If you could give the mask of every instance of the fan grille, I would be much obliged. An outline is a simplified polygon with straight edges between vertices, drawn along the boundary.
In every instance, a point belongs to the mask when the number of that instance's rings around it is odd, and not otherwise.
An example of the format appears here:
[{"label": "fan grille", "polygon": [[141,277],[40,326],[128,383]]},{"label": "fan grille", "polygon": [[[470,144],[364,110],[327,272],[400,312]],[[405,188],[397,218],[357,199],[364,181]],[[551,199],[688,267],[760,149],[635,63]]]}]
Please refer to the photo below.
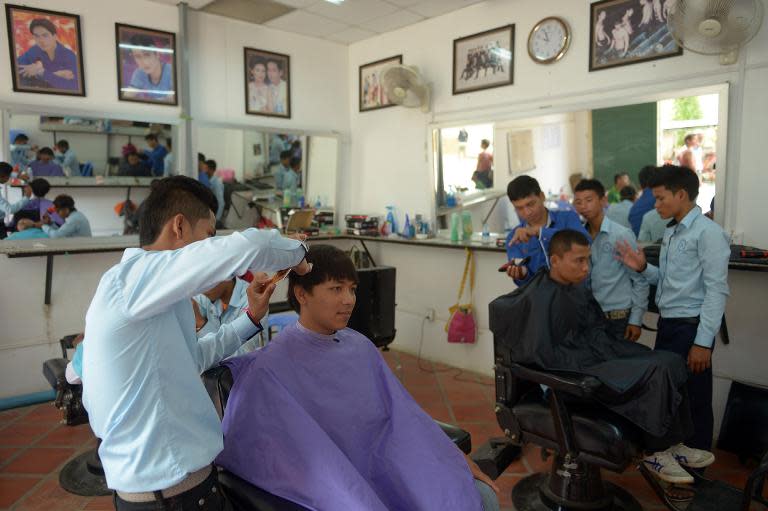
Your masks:
[{"label": "fan grille", "polygon": [[[673,36],[681,46],[694,52],[711,55],[721,54],[736,50],[754,37],[758,31],[763,17],[762,5],[760,0],[678,0],[675,7],[670,13],[668,20],[669,29]],[[720,32],[715,35],[705,35],[699,28],[705,20],[715,20],[720,26]]]}]

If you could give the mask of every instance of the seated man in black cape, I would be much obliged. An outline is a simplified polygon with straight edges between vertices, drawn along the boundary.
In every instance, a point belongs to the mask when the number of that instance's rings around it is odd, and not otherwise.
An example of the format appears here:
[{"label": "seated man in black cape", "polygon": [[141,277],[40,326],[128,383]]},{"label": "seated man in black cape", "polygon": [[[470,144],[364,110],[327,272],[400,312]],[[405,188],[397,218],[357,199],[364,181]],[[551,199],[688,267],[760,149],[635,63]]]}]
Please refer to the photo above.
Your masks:
[{"label": "seated man in black cape", "polygon": [[693,483],[693,478],[681,465],[691,468],[704,468],[715,461],[712,453],[687,447],[681,443],[693,433],[685,384],[688,376],[684,360],[675,354],[652,350],[642,345],[612,335],[605,316],[592,294],[583,284],[589,273],[590,250],[589,241],[581,232],[563,229],[553,236],[549,249],[551,271],[540,270],[529,283],[509,294],[498,298],[491,303],[492,329],[497,340],[509,349],[511,361],[548,370],[559,370],[594,376],[604,384],[596,399],[601,403],[632,422],[644,431],[645,465],[662,480],[672,483]]}]

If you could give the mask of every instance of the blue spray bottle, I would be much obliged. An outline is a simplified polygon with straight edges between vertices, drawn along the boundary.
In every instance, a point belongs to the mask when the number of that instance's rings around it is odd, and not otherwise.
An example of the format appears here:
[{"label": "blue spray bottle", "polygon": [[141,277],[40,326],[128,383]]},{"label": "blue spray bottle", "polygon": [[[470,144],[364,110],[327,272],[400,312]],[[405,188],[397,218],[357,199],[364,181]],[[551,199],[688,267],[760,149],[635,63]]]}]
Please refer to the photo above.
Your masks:
[{"label": "blue spray bottle", "polygon": [[398,233],[397,226],[394,211],[394,206],[386,206],[387,212],[388,210],[386,217],[386,221],[389,225],[389,233]]}]

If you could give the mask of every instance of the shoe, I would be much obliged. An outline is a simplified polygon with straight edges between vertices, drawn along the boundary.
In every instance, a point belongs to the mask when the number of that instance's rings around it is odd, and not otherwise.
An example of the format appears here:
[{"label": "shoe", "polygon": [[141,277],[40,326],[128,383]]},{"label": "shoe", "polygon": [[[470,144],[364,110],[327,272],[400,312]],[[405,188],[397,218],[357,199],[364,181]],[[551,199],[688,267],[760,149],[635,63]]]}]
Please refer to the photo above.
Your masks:
[{"label": "shoe", "polygon": [[666,450],[672,455],[679,464],[691,468],[705,468],[712,464],[715,460],[714,454],[708,451],[688,447],[681,443]]},{"label": "shoe", "polygon": [[660,479],[669,483],[688,484],[692,484],[694,480],[693,476],[686,471],[675,459],[669,451],[661,451],[645,457],[642,461],[643,465],[652,473]]}]

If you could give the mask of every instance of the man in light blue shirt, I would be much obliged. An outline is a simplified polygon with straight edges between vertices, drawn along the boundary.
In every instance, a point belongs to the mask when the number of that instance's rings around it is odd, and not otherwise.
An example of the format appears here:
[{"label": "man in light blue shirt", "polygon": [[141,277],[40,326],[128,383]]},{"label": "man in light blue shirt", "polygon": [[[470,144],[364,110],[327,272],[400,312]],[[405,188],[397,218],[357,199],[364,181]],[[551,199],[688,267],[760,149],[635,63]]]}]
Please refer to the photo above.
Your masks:
[{"label": "man in light blue shirt", "polygon": [[275,287],[265,275],[258,275],[248,292],[248,312],[231,323],[223,325],[219,331],[198,339],[195,333],[195,321],[191,298],[220,282],[251,271],[276,271],[291,267],[301,275],[312,269],[304,260],[306,249],[302,242],[281,237],[277,231],[251,229],[214,239],[216,197],[197,181],[181,175],[162,179],[146,200],[146,222],[140,223],[139,248],[125,250],[122,260],[103,275],[87,313],[82,367],[83,399],[93,431],[102,441],[99,451],[108,487],[116,490],[116,509],[129,507],[128,501],[164,504],[175,509],[224,509],[223,497],[217,490],[216,472],[210,465],[223,447],[220,421],[199,374],[226,358],[260,330],[259,321],[268,308],[269,299]]},{"label": "man in light blue shirt", "polygon": [[605,216],[604,209],[607,204],[605,188],[597,179],[584,179],[575,186],[574,205],[578,213],[587,220],[586,228],[592,240],[590,276],[586,282],[606,316],[610,331],[616,339],[638,340],[641,334],[642,319],[647,307],[649,286],[643,276],[629,269],[616,259],[616,246],[618,242],[626,242],[636,248],[635,237],[631,230],[614,222]]},{"label": "man in light blue shirt", "polygon": [[631,228],[631,225],[629,221],[629,213],[633,205],[636,195],[636,191],[634,187],[630,186],[626,186],[620,190],[620,202],[610,205],[607,210],[606,215],[613,222],[627,228]]},{"label": "man in light blue shirt", "polygon": [[34,224],[40,228],[51,238],[78,237],[92,237],[89,221],[80,211],[76,210],[74,201],[72,197],[68,195],[59,195],[54,199],[53,204],[57,214],[64,220],[64,224],[60,227],[46,214],[41,221]]},{"label": "man in light blue shirt", "polygon": [[[5,216],[19,212],[28,203],[32,194],[32,188],[28,185],[23,188],[23,198],[15,203],[11,203],[0,194],[0,222],[2,222]],[[11,165],[5,162],[0,162],[0,185],[5,185],[10,180],[13,169]]]},{"label": "man in light blue shirt", "polygon": [[225,203],[224,198],[224,186],[221,178],[215,175],[217,165],[216,161],[211,159],[205,162],[205,172],[208,178],[208,186],[213,193],[217,201],[216,219],[217,223],[217,228],[223,228],[223,215]]},{"label": "man in light blue shirt", "polygon": [[643,242],[658,243],[663,237],[670,219],[663,219],[655,209],[652,209],[643,216],[638,237],[638,241]]},{"label": "man in light blue shirt", "polygon": [[36,147],[30,145],[28,137],[24,133],[20,133],[15,136],[13,143],[10,146],[10,165],[17,168],[19,172],[24,172],[31,161],[30,152],[36,152]]},{"label": "man in light blue shirt", "polygon": [[81,176],[80,168],[80,164],[76,154],[73,149],[70,148],[68,141],[64,140],[59,140],[56,144],[57,153],[55,157],[56,162],[60,165],[67,176]]},{"label": "man in light blue shirt", "polygon": [[648,264],[644,254],[625,243],[617,247],[626,266],[644,275],[651,285],[657,285],[656,300],[660,313],[655,349],[675,352],[685,359],[691,372],[688,382],[688,388],[695,434],[688,444],[692,447],[709,450],[713,437],[712,385],[711,359],[715,338],[721,324],[729,291],[727,279],[731,251],[728,237],[722,228],[704,216],[695,201],[698,194],[699,182],[697,175],[687,167],[663,166],[654,176],[650,185],[656,200],[655,206],[661,217],[672,218],[662,240],[658,267]]},{"label": "man in light blue shirt", "polygon": [[290,166],[291,156],[291,152],[286,150],[280,154],[280,163],[274,173],[275,187],[278,192],[283,192],[286,187],[285,178],[293,173]]}]

